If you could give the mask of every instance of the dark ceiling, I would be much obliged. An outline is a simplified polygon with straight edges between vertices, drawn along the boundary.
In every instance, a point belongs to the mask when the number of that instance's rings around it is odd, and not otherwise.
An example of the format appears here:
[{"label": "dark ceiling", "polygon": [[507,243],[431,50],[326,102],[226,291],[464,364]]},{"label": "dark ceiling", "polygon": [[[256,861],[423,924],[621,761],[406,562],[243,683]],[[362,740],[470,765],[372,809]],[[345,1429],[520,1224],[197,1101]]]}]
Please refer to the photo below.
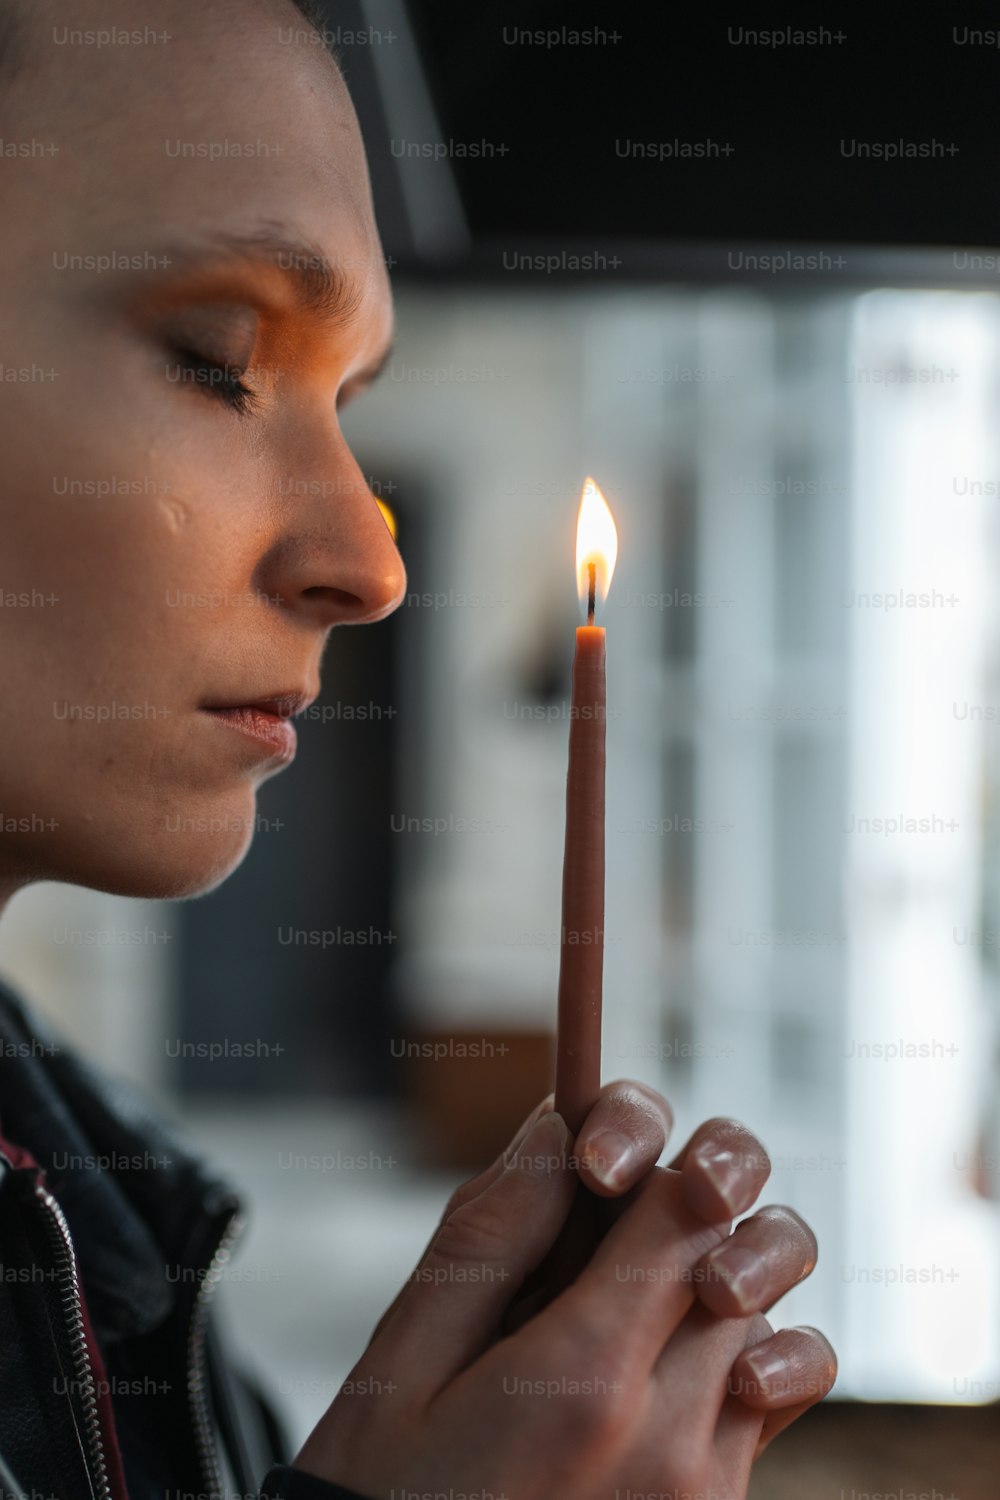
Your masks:
[{"label": "dark ceiling", "polygon": [[[929,20],[867,13],[843,22],[805,22],[822,40],[770,45],[745,39],[749,26],[664,5],[471,4],[461,0],[387,0],[410,31],[411,51],[397,41],[340,49],[362,115],[387,243],[404,263],[463,258],[468,241],[443,233],[444,253],[415,249],[398,217],[401,174],[413,171],[427,184],[448,176],[457,188],[474,255],[530,241],[558,248],[625,242],[650,248],[802,243],[824,246],[988,246],[998,240],[998,133],[988,113],[1000,83],[1000,47],[969,39],[969,28],[938,13]],[[386,60],[392,51],[397,84],[422,73],[437,121],[431,132],[423,115],[405,137],[446,143],[443,161],[400,160],[405,101],[397,92],[392,120],[384,111]],[[554,44],[513,39],[522,30],[564,37]],[[575,43],[566,34],[589,30],[601,40]],[[636,154],[634,142],[655,147],[662,160]],[[375,107],[369,90],[381,67],[380,100]],[[683,153],[714,141],[708,158]],[[341,18],[349,7],[337,0],[332,8]],[[462,155],[477,144],[486,154]]]}]

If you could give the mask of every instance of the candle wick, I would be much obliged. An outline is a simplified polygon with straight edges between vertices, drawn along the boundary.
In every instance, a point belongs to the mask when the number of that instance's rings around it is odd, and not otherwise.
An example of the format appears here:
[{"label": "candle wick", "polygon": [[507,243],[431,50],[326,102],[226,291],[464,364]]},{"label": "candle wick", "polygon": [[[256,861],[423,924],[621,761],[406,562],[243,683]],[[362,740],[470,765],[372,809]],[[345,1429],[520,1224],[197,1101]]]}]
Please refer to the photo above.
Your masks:
[{"label": "candle wick", "polygon": [[589,578],[588,603],[588,610],[587,623],[590,627],[594,624],[595,612],[596,578],[596,562],[587,563]]}]

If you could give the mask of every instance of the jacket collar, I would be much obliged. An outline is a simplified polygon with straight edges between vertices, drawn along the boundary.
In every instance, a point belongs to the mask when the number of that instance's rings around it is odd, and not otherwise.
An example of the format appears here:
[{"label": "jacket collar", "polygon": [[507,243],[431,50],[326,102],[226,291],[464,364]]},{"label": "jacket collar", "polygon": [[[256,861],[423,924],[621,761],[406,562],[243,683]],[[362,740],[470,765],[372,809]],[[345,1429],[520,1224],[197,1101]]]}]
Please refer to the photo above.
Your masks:
[{"label": "jacket collar", "polygon": [[242,1205],[232,1186],[183,1143],[167,1122],[154,1114],[138,1092],[74,1052],[44,1018],[0,980],[0,1148],[25,1165],[25,1151],[41,1170],[69,1223],[88,1307],[98,1338],[105,1343],[143,1333],[159,1325],[174,1309],[179,1271],[199,1272],[208,1264],[223,1229]]}]

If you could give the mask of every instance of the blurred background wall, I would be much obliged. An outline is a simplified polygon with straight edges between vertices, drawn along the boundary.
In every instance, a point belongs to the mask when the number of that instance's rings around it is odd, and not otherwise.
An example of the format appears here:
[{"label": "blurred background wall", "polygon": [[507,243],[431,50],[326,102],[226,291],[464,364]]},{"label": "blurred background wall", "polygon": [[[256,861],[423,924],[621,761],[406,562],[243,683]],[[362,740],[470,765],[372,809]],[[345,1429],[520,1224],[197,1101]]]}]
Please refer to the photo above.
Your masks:
[{"label": "blurred background wall", "polygon": [[[498,1150],[551,1080],[572,630],[579,620],[572,552],[580,485],[593,473],[616,514],[620,557],[607,604],[609,686],[604,1075],[654,1082],[676,1105],[678,1142],[707,1114],[742,1117],[767,1143],[776,1165],[767,1197],[797,1207],[819,1234],[821,1266],[780,1308],[777,1321],[819,1324],[839,1349],[841,1397],[967,1405],[1000,1396],[996,1119],[998,622],[996,607],[1000,317],[986,208],[959,189],[985,162],[973,153],[893,159],[845,155],[842,125],[787,127],[797,94],[844,77],[846,43],[747,44],[714,32],[679,38],[624,13],[594,42],[508,40],[509,16],[417,3],[331,7],[331,22],[369,144],[376,201],[396,285],[398,346],[379,387],[345,415],[345,428],[373,490],[392,511],[409,576],[406,604],[379,626],[333,633],[321,698],[303,721],[296,767],[262,789],[259,832],[244,866],[215,894],[183,905],[131,902],[68,887],[38,886],[15,899],[0,938],[2,970],[109,1066],[139,1081],[231,1170],[252,1204],[252,1225],[219,1298],[249,1361],[266,1350],[292,1430],[301,1437],[330,1401],[428,1238],[450,1189]],[[946,90],[928,140],[958,133]],[[691,159],[678,144],[712,139],[733,153]],[[977,70],[984,54],[950,36],[951,55]],[[864,140],[886,140],[863,93]],[[621,151],[624,141],[673,145],[656,157]],[[211,1055],[225,1041],[249,1044],[243,1057]]]}]

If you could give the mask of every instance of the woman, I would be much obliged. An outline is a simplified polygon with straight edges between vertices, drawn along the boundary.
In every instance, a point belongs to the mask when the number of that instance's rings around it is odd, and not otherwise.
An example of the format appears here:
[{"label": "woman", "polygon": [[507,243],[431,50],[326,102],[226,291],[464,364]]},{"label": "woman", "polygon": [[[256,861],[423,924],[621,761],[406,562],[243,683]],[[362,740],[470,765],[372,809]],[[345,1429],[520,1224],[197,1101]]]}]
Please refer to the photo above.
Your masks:
[{"label": "woman", "polygon": [[[158,0],[154,8],[126,0],[2,0],[4,272],[0,288],[5,374],[0,418],[5,456],[1,640],[7,733],[0,737],[0,896],[47,878],[138,897],[187,898],[212,890],[240,863],[252,837],[257,787],[293,758],[292,716],[314,699],[330,627],[381,620],[405,597],[405,567],[340,431],[336,412],[372,380],[388,353],[393,314],[356,120],[336,65],[290,0]],[[289,1465],[268,1410],[221,1356],[208,1305],[238,1206],[222,1181],[120,1087],[65,1049],[14,996],[5,995],[0,1099],[2,1478],[9,1492],[142,1497],[221,1490],[293,1496],[493,1493],[549,1500],[643,1492],[742,1495],[758,1447],[831,1387],[836,1362],[815,1330],[772,1331],[760,1315],[815,1264],[813,1235],[792,1211],[772,1208],[730,1227],[754,1203],[769,1169],[763,1148],[737,1124],[710,1120],[666,1169],[655,1167],[671,1124],[667,1102],[638,1083],[608,1085],[575,1143],[546,1099],[500,1159],[454,1195],[419,1267],[383,1319],[343,1390]],[[516,1295],[556,1241],[579,1181],[608,1201],[606,1230],[571,1288],[537,1287],[530,1309]],[[324,481],[287,492],[285,476]]]}]

